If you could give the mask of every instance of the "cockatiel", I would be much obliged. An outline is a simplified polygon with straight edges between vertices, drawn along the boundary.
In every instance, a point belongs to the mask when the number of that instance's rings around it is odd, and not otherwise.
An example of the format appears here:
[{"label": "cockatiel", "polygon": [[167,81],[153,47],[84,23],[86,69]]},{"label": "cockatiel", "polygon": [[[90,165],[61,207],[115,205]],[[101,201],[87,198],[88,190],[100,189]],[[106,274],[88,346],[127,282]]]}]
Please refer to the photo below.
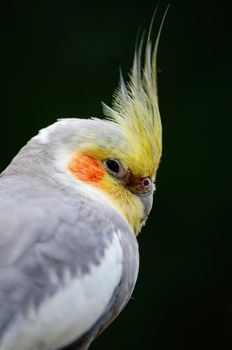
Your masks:
[{"label": "cockatiel", "polygon": [[[153,50],[149,33],[147,42],[137,47],[129,80],[126,85],[121,75],[119,86],[114,96],[112,108],[103,104],[103,109],[106,119],[63,119],[42,130],[23,147],[0,177],[0,350],[53,350],[64,349],[87,350],[94,339],[111,323],[122,310],[130,298],[136,282],[139,265],[139,256],[136,236],[145,222],[151,209],[156,174],[160,160],[162,148],[161,122],[158,105],[156,77],[156,59],[158,38]],[[141,63],[143,48],[145,52],[143,68]]]}]

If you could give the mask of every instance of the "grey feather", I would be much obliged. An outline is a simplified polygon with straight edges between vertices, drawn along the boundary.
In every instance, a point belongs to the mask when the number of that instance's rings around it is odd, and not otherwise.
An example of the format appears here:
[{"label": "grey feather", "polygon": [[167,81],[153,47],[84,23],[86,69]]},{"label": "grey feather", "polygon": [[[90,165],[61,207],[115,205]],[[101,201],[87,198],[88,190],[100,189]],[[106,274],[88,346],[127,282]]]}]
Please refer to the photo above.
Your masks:
[{"label": "grey feather", "polygon": [[[50,178],[49,174],[54,173],[51,148],[41,144],[36,138],[24,148],[0,177],[0,321],[0,337],[10,330],[11,325],[19,314],[24,315],[31,306],[36,308],[56,293],[62,286],[67,268],[72,276],[87,274],[91,264],[99,264],[106,248],[111,242],[118,229],[122,231],[121,243],[124,255],[123,272],[120,283],[116,288],[111,300],[103,315],[96,323],[81,339],[76,342],[75,349],[83,350],[87,349],[92,340],[113,320],[129,300],[137,277],[138,267],[138,251],[137,242],[129,226],[113,207],[108,206],[106,201],[99,210],[99,204],[84,195],[75,193],[69,186],[62,186],[56,178]],[[51,274],[56,276],[55,281],[51,278]]]}]

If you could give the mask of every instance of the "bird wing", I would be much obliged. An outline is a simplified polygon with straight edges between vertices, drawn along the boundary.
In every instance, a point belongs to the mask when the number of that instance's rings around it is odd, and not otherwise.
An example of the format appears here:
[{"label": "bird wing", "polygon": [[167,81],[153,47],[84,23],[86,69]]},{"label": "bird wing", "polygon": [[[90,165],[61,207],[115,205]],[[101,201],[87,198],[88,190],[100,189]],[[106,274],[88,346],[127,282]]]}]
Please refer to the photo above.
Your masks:
[{"label": "bird wing", "polygon": [[102,215],[101,210],[96,210],[88,201],[82,200],[69,201],[65,198],[57,196],[53,198],[31,198],[19,203],[16,199],[7,201],[6,197],[1,201],[0,232],[0,350],[14,350],[17,343],[17,350],[57,349],[64,346],[83,334],[93,325],[104,312],[120,282],[122,276],[123,260],[119,231],[110,215]]}]

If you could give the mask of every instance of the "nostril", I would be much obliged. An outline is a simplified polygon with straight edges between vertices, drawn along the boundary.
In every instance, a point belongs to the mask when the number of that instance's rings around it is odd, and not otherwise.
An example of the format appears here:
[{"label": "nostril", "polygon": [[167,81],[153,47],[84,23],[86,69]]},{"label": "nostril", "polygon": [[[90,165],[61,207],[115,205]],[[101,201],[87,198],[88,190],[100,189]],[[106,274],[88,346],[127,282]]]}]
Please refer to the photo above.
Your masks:
[{"label": "nostril", "polygon": [[151,186],[151,180],[148,178],[144,178],[142,181],[142,185],[147,188],[147,187]]},{"label": "nostril", "polygon": [[129,185],[128,186],[132,193],[134,193],[138,195],[146,195],[153,192],[154,191],[154,187],[153,182],[150,177],[145,177],[143,178],[135,179],[134,182],[129,183]]}]

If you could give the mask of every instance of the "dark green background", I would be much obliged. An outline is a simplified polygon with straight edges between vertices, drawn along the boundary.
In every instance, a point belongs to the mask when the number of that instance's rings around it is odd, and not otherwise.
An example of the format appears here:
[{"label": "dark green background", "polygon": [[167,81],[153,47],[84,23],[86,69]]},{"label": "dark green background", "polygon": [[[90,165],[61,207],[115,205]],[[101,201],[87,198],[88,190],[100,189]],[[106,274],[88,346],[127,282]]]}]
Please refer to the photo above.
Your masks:
[{"label": "dark green background", "polygon": [[[164,136],[164,151],[158,177],[153,211],[147,224],[139,238],[141,261],[140,275],[132,300],[117,320],[93,345],[92,349],[211,349],[214,345],[219,349],[229,349],[226,344],[232,333],[231,255],[231,136],[232,126],[231,103],[231,70],[232,58],[229,2],[189,1],[169,1],[170,7],[161,38],[158,55],[160,108],[163,122]],[[136,35],[139,28],[148,28],[156,1],[78,1],[7,1],[7,8],[1,9],[3,64],[0,147],[2,171],[23,145],[41,128],[45,127],[61,117],[79,117],[102,116],[100,100],[110,103],[112,93],[117,85],[119,65],[125,74],[131,65]],[[167,1],[160,1],[159,13],[155,25],[156,30],[166,7]]]}]

